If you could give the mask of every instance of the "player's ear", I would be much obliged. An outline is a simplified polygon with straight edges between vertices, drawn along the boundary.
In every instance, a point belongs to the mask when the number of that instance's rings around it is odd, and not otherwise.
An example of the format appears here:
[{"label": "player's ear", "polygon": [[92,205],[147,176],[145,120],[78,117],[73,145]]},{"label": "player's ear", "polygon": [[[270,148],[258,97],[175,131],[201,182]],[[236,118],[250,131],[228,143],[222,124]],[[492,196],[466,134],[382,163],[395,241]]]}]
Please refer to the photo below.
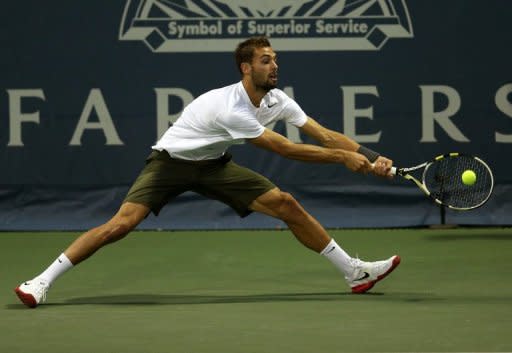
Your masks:
[{"label": "player's ear", "polygon": [[251,72],[251,65],[249,63],[245,62],[244,62],[242,63],[241,64],[241,70],[243,74],[247,74]]}]

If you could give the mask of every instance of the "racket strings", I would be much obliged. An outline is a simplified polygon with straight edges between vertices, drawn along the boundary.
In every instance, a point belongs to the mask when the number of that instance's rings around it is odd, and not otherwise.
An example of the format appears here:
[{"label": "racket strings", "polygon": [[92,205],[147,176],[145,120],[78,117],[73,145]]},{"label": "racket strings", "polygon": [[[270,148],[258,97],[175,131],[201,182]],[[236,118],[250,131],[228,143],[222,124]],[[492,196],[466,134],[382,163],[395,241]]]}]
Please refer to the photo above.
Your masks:
[{"label": "racket strings", "polygon": [[[443,158],[434,162],[425,170],[424,179],[425,184],[433,197],[439,200],[444,204],[454,208],[465,209],[475,207],[480,205],[487,200],[492,190],[493,184],[492,175],[485,164],[475,158],[468,156],[459,155],[457,156]],[[472,185],[467,185],[462,182],[461,175],[467,170],[472,170],[476,175],[476,182]]]}]

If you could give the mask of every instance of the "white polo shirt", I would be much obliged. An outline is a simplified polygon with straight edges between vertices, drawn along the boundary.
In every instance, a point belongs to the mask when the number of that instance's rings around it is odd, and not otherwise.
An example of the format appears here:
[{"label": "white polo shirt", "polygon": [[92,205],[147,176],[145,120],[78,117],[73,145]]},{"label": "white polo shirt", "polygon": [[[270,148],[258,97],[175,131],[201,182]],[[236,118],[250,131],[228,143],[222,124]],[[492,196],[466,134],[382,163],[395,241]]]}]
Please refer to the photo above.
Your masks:
[{"label": "white polo shirt", "polygon": [[238,83],[204,93],[186,106],[181,115],[152,148],[159,151],[166,150],[172,157],[189,160],[198,160],[215,159],[221,157],[231,145],[244,143],[245,139],[256,138],[262,134],[266,126],[281,119],[298,127],[304,126],[308,117],[295,101],[286,95],[282,90],[273,89],[264,96],[258,108],[254,107],[242,83]]}]

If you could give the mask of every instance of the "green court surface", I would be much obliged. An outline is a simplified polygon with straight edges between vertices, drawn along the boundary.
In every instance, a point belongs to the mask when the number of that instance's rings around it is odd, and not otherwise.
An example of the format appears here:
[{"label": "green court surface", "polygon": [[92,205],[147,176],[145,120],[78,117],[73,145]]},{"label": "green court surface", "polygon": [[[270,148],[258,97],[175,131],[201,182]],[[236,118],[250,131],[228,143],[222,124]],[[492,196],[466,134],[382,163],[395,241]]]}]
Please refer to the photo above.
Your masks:
[{"label": "green court surface", "polygon": [[367,260],[383,259],[398,252],[403,262],[389,277],[376,285],[370,294],[351,295],[342,277],[326,259],[304,248],[286,231],[135,232],[120,242],[107,247],[60,278],[50,290],[47,304],[31,310],[20,304],[12,290],[17,284],[36,275],[49,264],[76,235],[69,233],[0,233],[0,352],[177,352],[190,353],[387,352],[445,352],[512,351],[512,229],[461,228],[444,230],[420,229],[382,230],[330,230],[331,235],[350,253]]}]

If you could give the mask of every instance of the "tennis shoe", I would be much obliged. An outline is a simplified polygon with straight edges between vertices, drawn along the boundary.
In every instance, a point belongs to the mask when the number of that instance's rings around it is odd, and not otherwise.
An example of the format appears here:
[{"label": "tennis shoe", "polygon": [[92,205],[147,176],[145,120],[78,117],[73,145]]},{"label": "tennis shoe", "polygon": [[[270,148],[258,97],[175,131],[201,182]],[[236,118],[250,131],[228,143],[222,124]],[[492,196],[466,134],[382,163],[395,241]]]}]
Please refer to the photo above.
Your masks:
[{"label": "tennis shoe", "polygon": [[50,286],[47,282],[42,279],[36,277],[33,280],[27,281],[21,284],[14,290],[16,294],[23,303],[30,308],[34,308],[38,305],[44,303],[46,300],[47,292]]},{"label": "tennis shoe", "polygon": [[366,292],[372,288],[377,282],[383,279],[395,269],[400,264],[400,257],[396,255],[386,260],[371,262],[366,262],[356,258],[352,259],[352,263],[354,270],[351,276],[347,276],[346,279],[348,284],[351,288],[353,293],[361,294]]}]

